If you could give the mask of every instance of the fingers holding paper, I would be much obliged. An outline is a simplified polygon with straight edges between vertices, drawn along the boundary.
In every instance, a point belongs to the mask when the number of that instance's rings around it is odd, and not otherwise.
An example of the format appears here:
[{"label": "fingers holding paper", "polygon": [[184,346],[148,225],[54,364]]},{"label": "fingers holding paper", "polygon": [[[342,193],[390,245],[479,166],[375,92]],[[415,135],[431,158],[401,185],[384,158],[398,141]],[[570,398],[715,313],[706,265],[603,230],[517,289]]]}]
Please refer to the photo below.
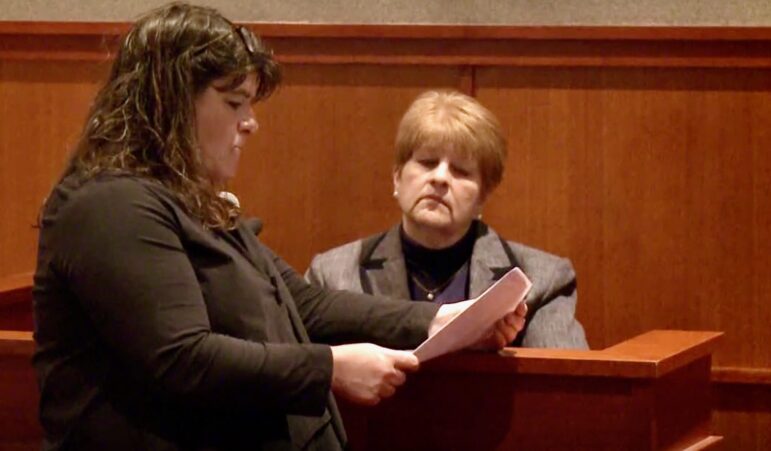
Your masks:
[{"label": "fingers holding paper", "polygon": [[496,322],[492,329],[491,333],[488,337],[489,343],[485,343],[484,340],[478,345],[483,348],[500,349],[512,343],[523,329],[525,324],[527,311],[527,306],[525,302],[521,302],[513,312],[509,312],[502,318]]},{"label": "fingers holding paper", "polygon": [[429,337],[413,352],[422,362],[444,354],[466,348],[485,349],[499,349],[510,343],[524,328],[527,309],[524,299],[532,284],[523,272],[518,268],[513,268],[479,296],[473,300],[442,306],[429,327]]},{"label": "fingers holding paper", "polygon": [[473,304],[473,300],[464,301],[450,304],[443,304],[438,311],[435,317],[430,323],[428,331],[428,336],[430,337],[434,335],[457,316]]},{"label": "fingers holding paper", "polygon": [[332,389],[335,394],[355,403],[366,405],[376,405],[383,399],[392,396],[396,391],[406,380],[406,371],[416,371],[419,365],[417,358],[411,352],[392,350],[368,343],[332,346],[333,364]]}]

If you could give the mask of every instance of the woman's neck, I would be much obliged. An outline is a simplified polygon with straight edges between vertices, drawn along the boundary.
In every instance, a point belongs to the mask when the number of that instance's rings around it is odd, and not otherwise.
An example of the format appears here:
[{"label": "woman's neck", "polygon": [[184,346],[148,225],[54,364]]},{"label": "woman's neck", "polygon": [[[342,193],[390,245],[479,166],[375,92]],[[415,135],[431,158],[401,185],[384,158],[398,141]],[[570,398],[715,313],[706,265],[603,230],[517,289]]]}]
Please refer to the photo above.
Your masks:
[{"label": "woman's neck", "polygon": [[403,220],[401,228],[406,237],[419,245],[428,249],[437,250],[449,248],[460,241],[468,232],[473,222],[461,230],[448,231],[438,230],[434,228],[422,226]]},{"label": "woman's neck", "polygon": [[403,226],[401,230],[402,251],[404,255],[407,270],[409,275],[416,278],[422,285],[431,288],[438,286],[445,282],[470,260],[477,234],[475,228],[472,226],[467,229],[466,233],[450,245],[440,249],[428,248],[408,235]]}]

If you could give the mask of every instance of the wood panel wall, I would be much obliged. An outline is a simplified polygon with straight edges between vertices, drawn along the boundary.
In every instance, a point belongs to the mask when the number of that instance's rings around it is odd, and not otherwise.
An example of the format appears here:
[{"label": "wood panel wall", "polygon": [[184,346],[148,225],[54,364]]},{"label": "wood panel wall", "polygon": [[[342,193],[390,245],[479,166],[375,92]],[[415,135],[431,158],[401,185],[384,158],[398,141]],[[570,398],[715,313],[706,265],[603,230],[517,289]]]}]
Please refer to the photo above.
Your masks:
[{"label": "wood panel wall", "polygon": [[[232,185],[247,213],[265,219],[263,239],[299,270],[304,270],[312,255],[335,245],[381,230],[397,221],[400,213],[391,197],[392,143],[399,118],[416,94],[431,88],[455,88],[476,96],[499,117],[509,138],[510,156],[504,181],[485,209],[484,218],[504,236],[572,258],[579,277],[578,313],[593,347],[602,348],[652,328],[725,330],[725,340],[714,359],[716,431],[727,436],[728,449],[768,449],[771,445],[771,333],[771,278],[766,274],[771,255],[771,29],[660,28],[340,26],[262,25],[257,27],[285,64],[286,82],[270,100],[257,108],[260,131],[243,154],[240,173]],[[34,269],[37,211],[78,135],[90,101],[109,65],[109,49],[126,24],[0,23],[0,279]]]}]

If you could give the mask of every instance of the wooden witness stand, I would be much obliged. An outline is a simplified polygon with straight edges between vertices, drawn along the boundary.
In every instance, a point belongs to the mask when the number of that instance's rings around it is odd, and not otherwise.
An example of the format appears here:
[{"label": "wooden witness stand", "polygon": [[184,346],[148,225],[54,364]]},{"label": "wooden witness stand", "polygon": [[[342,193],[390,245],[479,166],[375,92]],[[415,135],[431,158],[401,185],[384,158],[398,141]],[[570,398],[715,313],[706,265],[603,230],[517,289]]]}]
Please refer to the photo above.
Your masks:
[{"label": "wooden witness stand", "polygon": [[600,351],[583,351],[507,348],[498,355],[473,353],[451,355],[428,362],[390,399],[371,409],[339,402],[353,450],[393,450],[397,449],[440,450],[541,450],[545,449],[586,450],[697,450],[712,448],[722,438],[711,435],[710,367],[712,353],[722,332],[652,331]]},{"label": "wooden witness stand", "polygon": [[[709,398],[711,355],[721,334],[716,332],[652,331],[601,351],[583,351],[507,348],[499,354],[463,353],[443,357],[427,363],[391,398],[373,409],[339,403],[353,450],[437,449],[478,450],[599,449],[628,450],[679,449],[697,450],[710,448],[722,438],[710,435],[711,405]],[[30,332],[0,331],[0,449],[39,449],[40,429],[37,423],[37,388],[30,362],[33,345]]]}]

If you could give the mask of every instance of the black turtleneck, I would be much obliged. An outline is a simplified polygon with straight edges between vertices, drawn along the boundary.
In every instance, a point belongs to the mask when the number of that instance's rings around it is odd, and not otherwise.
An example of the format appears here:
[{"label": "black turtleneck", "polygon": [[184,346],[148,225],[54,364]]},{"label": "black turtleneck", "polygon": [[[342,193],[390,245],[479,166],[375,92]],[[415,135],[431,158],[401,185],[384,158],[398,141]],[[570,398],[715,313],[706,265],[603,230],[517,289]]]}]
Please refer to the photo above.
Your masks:
[{"label": "black turtleneck", "polygon": [[465,235],[458,241],[449,247],[441,249],[430,249],[419,244],[406,235],[404,229],[400,226],[400,237],[408,275],[418,280],[420,284],[429,289],[433,289],[447,283],[470,259],[477,236],[477,221],[474,221]]}]

